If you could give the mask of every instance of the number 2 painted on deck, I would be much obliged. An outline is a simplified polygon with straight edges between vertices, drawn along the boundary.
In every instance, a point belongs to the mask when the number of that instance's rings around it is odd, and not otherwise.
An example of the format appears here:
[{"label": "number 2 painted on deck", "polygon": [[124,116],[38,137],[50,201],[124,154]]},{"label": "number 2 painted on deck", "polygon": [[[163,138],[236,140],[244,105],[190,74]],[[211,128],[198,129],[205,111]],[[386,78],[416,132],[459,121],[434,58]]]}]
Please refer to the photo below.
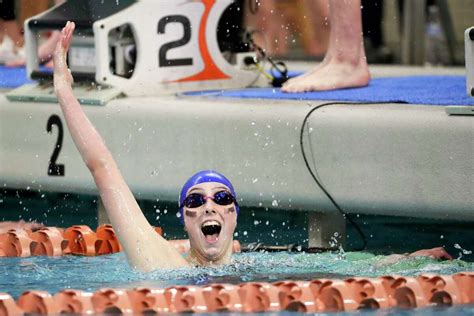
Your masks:
[{"label": "number 2 painted on deck", "polygon": [[46,128],[47,132],[51,134],[52,132],[52,125],[56,125],[58,129],[58,135],[55,146],[53,152],[49,161],[48,172],[48,176],[65,176],[65,166],[62,164],[56,164],[57,159],[62,147],[63,137],[63,128],[61,120],[58,115],[51,115],[48,120]]}]

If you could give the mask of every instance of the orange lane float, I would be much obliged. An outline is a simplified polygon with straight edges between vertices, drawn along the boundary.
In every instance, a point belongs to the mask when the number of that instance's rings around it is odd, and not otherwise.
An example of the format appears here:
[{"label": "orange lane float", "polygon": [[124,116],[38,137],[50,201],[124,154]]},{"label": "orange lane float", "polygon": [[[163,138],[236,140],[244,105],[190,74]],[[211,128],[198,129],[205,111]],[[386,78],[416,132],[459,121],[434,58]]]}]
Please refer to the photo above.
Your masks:
[{"label": "orange lane float", "polygon": [[122,248],[117,237],[116,236],[114,230],[110,224],[106,224],[98,227],[96,231],[97,240],[95,244],[95,251],[97,255],[109,254],[119,252],[123,249]]},{"label": "orange lane float", "polygon": [[12,229],[5,233],[0,235],[0,248],[5,257],[27,257],[31,256],[30,245],[32,240],[27,231],[22,229]]},{"label": "orange lane float", "polygon": [[89,228],[88,226],[84,225],[75,225],[65,230],[64,234],[64,238],[68,241],[67,247],[71,254],[77,255],[92,256],[96,255],[96,250],[95,246],[97,239],[96,233]]},{"label": "orange lane float", "polygon": [[204,313],[209,312],[200,287],[192,286],[173,286],[168,288],[164,292],[165,300],[167,303],[170,313]]},{"label": "orange lane float", "polygon": [[463,303],[471,303],[473,302],[474,294],[474,273],[472,272],[461,272],[463,273],[458,273],[452,276],[456,283],[459,287],[461,291],[462,304]]},{"label": "orange lane float", "polygon": [[291,311],[300,312],[306,312],[313,313],[317,312],[316,306],[315,302],[317,293],[315,287],[315,282],[291,281],[280,281],[273,284],[281,291],[279,296],[280,300],[280,305],[283,309]]},{"label": "orange lane float", "polygon": [[30,245],[31,255],[36,256],[61,256],[66,248],[68,244],[63,235],[63,231],[57,228],[53,227],[46,227],[34,232],[30,233],[29,236],[31,237],[32,241]]},{"label": "orange lane float", "polygon": [[165,295],[165,290],[163,289],[138,288],[127,292],[129,296],[132,306],[132,310],[137,314],[150,314],[155,313],[162,314],[170,312],[169,305],[166,300]]},{"label": "orange lane float", "polygon": [[95,292],[92,297],[92,304],[94,308],[95,313],[115,315],[133,315],[132,304],[130,298],[128,294],[125,290],[117,289],[111,289],[107,288],[105,289],[101,289]]},{"label": "orange lane float", "polygon": [[67,289],[61,291],[54,295],[54,299],[58,305],[59,313],[64,314],[72,314],[77,315],[94,314],[94,309],[92,303],[92,298],[93,294],[91,293],[78,290],[71,290]]},{"label": "orange lane float", "polygon": [[202,289],[204,298],[208,307],[209,312],[219,312],[228,311],[237,312],[241,311],[242,307],[241,300],[239,294],[239,286],[235,285],[227,284],[213,284],[206,286]]},{"label": "orange lane float", "polygon": [[236,312],[240,313],[275,312],[284,310],[313,313],[317,312],[348,311],[364,308],[373,309],[396,307],[410,308],[428,306],[449,306],[457,304],[474,304],[474,272],[463,272],[448,276],[432,275],[424,275],[417,277],[386,276],[377,278],[350,278],[343,280],[280,281],[274,283],[252,282],[235,285],[227,284],[213,284],[205,286],[173,286],[163,289],[138,288],[130,290],[104,288],[92,293],[68,289],[51,296],[48,292],[36,291],[28,291],[22,294],[15,303],[10,295],[0,293],[0,316],[28,314],[51,315],[62,313],[83,314],[111,313],[129,315],[159,313],[189,313]]},{"label": "orange lane float", "polygon": [[0,314],[1,316],[14,315],[22,315],[23,311],[19,308],[13,298],[8,294],[4,293],[0,293]]},{"label": "orange lane float", "polygon": [[[122,248],[113,228],[110,224],[99,226],[95,232],[86,225],[75,225],[65,229],[54,227],[45,227],[37,231],[33,232],[21,229],[13,229],[4,234],[0,234],[0,257],[18,257],[41,256],[58,256],[70,254],[85,256],[93,256],[111,254],[122,251]],[[168,240],[180,253],[185,253],[189,252],[190,246],[188,238],[180,240]],[[233,241],[233,252],[241,252],[241,246],[238,241]],[[153,227],[158,234],[163,235],[161,227]]]},{"label": "orange lane float", "polygon": [[59,314],[59,305],[49,293],[44,291],[26,291],[21,295],[17,301],[17,306],[26,314],[33,314],[46,315]]}]

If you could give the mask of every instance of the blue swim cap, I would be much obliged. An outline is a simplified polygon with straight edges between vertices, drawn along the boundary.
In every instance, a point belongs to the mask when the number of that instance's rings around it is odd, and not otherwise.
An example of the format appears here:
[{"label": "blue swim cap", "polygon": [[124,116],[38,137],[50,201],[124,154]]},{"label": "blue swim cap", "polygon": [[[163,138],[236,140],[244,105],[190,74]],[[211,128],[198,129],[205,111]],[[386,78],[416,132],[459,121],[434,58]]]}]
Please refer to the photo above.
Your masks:
[{"label": "blue swim cap", "polygon": [[[186,197],[188,190],[195,185],[207,182],[215,182],[220,183],[228,187],[232,195],[236,200],[236,195],[233,187],[230,181],[223,175],[216,171],[212,170],[202,170],[189,178],[183,186],[181,190],[179,201],[179,210],[181,215],[180,220],[183,225],[184,223],[184,219],[183,208],[182,206]],[[235,201],[236,213],[238,217],[238,215],[240,210],[237,202]]]}]

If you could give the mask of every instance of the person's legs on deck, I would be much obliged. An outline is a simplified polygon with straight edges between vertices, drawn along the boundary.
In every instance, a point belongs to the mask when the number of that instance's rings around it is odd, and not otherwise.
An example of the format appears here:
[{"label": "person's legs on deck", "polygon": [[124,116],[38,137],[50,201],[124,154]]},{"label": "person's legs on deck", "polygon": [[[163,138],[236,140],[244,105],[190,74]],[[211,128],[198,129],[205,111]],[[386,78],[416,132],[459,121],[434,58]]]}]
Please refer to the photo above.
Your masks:
[{"label": "person's legs on deck", "polygon": [[313,69],[301,76],[290,80],[283,86],[282,91],[287,92],[302,92],[324,90],[330,90],[353,87],[359,87],[366,86],[370,79],[370,75],[366,59],[362,36],[361,7],[360,0],[330,0],[330,21],[331,27],[328,51],[322,63],[318,65]]},{"label": "person's legs on deck", "polygon": [[328,0],[305,0],[303,10],[308,10],[306,14],[308,15],[309,19],[308,23],[304,26],[307,26],[302,35],[304,41],[303,45],[308,56],[321,57],[326,54],[329,42],[330,29],[329,16],[329,5]]}]

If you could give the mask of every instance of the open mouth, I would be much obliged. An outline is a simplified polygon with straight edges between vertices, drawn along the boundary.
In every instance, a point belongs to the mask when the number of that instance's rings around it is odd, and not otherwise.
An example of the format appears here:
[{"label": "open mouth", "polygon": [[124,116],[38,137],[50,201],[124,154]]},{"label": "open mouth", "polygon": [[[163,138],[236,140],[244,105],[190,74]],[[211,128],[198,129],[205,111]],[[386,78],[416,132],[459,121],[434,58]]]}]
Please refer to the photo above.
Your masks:
[{"label": "open mouth", "polygon": [[214,243],[218,241],[218,239],[221,229],[221,224],[218,222],[214,220],[210,220],[203,223],[201,227],[202,232],[205,237],[206,241],[210,243]]}]

